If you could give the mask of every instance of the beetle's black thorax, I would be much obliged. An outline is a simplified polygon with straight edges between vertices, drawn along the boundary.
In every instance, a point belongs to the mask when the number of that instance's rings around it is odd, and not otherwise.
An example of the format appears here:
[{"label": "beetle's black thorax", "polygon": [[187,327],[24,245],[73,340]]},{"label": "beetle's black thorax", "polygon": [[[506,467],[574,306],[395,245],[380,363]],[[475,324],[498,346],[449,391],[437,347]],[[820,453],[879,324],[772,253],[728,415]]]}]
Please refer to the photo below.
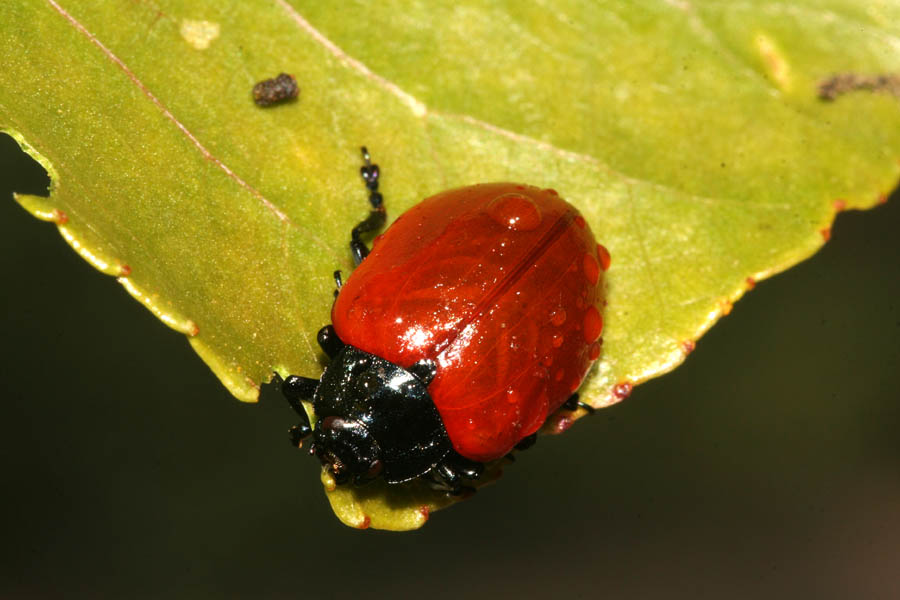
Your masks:
[{"label": "beetle's black thorax", "polygon": [[347,345],[340,350],[325,370],[313,396],[313,405],[318,420],[314,430],[313,446],[315,454],[331,469],[339,483],[350,481],[360,483],[381,475],[390,483],[402,482],[423,475],[440,463],[452,448],[441,418],[426,388],[431,379],[352,346]]}]

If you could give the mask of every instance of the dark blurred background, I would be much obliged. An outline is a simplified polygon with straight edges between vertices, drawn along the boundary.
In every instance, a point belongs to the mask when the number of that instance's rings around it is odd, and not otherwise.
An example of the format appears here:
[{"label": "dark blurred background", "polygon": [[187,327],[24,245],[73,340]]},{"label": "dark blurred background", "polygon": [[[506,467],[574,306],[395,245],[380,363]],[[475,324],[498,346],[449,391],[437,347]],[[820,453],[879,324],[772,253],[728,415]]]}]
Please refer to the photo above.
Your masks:
[{"label": "dark blurred background", "polygon": [[266,388],[258,405],[241,404],[229,395],[180,335],[164,326],[111,279],[98,273],[70,250],[52,225],[32,218],[11,199],[11,190],[43,194],[47,176],[6,136],[0,134],[0,248],[2,380],[0,463],[3,504],[0,598],[337,598],[344,597],[439,598],[555,595],[576,598],[899,598],[900,587],[900,196],[867,213],[840,214],[830,242],[812,259],[758,286],[697,344],[697,349],[677,371],[636,388],[630,399],[579,423],[564,435],[540,440],[500,481],[466,502],[436,514],[421,531],[402,534],[348,529],[332,517],[313,461],[289,447],[285,431],[296,420],[276,391]]}]

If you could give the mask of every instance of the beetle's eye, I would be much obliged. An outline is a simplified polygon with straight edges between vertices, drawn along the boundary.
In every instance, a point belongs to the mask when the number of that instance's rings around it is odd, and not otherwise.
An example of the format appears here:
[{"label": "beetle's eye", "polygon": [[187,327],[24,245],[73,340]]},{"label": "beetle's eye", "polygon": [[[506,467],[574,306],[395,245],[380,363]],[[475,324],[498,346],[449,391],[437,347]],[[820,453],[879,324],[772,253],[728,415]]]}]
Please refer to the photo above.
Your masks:
[{"label": "beetle's eye", "polygon": [[373,479],[377,477],[381,473],[383,469],[383,460],[377,459],[372,462],[369,469],[364,476],[366,480]]}]

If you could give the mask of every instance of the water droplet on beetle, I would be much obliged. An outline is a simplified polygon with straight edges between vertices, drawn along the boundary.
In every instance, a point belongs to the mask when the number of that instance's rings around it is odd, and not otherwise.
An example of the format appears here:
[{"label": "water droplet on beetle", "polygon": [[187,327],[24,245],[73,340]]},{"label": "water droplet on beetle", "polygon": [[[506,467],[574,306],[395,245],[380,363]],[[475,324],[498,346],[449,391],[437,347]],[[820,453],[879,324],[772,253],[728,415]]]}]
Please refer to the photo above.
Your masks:
[{"label": "water droplet on beetle", "polygon": [[487,206],[486,211],[495,222],[511,230],[518,231],[532,231],[540,225],[542,218],[540,211],[534,202],[526,196],[516,193],[507,193],[494,198]]},{"label": "water droplet on beetle", "polygon": [[597,244],[597,252],[600,263],[601,268],[605,271],[609,268],[611,261],[610,255],[608,251],[602,244]]},{"label": "water droplet on beetle", "polygon": [[595,342],[599,338],[602,331],[603,323],[601,315],[595,306],[591,306],[587,311],[584,318],[584,327],[583,329],[584,339],[589,343]]},{"label": "water droplet on beetle", "polygon": [[560,326],[565,323],[567,316],[565,309],[559,306],[550,316],[550,320],[552,324],[556,326]]}]

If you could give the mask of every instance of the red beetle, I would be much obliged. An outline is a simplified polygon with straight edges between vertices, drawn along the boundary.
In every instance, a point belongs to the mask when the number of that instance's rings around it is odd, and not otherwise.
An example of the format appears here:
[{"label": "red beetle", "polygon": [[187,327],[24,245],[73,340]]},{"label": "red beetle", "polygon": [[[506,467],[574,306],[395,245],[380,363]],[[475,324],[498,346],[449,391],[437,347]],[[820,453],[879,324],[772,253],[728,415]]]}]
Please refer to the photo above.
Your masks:
[{"label": "red beetle", "polygon": [[[457,494],[482,473],[484,464],[532,442],[537,431],[554,410],[590,406],[578,402],[575,393],[601,349],[602,272],[608,267],[609,257],[577,210],[551,190],[508,183],[483,184],[447,191],[424,200],[399,217],[374,243],[371,254],[359,236],[382,227],[386,216],[378,186],[380,172],[363,147],[365,164],[360,171],[370,192],[371,215],[353,229],[350,246],[358,267],[344,285],[335,272],[338,291],[332,311],[332,324],[320,330],[317,341],[332,361],[318,380],[291,375],[282,383],[283,392],[304,421],[292,429],[292,442],[299,446],[308,435],[314,437],[309,451],[319,457],[339,483],[362,483],[380,476],[393,484],[424,476],[440,488]],[[300,400],[312,401],[317,420],[313,429]]]}]

